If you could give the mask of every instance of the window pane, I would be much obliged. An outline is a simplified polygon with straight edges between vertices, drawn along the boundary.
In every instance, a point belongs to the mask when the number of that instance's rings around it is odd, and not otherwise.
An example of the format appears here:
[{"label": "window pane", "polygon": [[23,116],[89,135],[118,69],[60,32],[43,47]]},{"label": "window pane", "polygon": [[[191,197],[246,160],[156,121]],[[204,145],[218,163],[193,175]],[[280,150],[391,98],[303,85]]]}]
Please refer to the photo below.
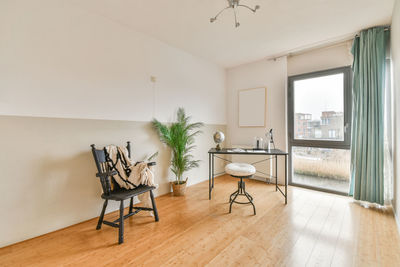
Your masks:
[{"label": "window pane", "polygon": [[344,73],[294,81],[294,139],[321,140],[344,141]]},{"label": "window pane", "polygon": [[292,147],[292,157],[293,169],[292,182],[295,183],[310,186],[348,193],[350,174],[350,150],[303,147]]}]

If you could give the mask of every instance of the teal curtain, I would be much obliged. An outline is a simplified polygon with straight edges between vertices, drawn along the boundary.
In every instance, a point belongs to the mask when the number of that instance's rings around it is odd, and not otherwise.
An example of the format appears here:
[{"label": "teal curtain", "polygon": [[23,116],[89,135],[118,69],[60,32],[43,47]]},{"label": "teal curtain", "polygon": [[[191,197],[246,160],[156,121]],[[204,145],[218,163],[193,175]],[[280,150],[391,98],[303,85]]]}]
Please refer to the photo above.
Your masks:
[{"label": "teal curtain", "polygon": [[352,92],[353,102],[351,142],[351,177],[350,190],[349,194],[355,199],[384,205],[384,101],[386,49],[389,36],[389,31],[385,31],[383,27],[375,27],[361,32],[359,36],[354,39],[352,50],[354,60],[352,68],[353,70],[353,90]]}]

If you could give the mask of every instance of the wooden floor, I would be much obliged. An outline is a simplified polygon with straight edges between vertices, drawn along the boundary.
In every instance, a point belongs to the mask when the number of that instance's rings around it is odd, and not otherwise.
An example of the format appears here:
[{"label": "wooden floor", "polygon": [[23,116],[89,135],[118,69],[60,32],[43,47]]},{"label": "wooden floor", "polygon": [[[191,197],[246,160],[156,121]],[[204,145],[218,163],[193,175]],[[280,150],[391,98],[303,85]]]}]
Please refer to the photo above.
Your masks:
[{"label": "wooden floor", "polygon": [[[102,231],[95,231],[96,219],[91,220],[56,232],[0,249],[0,266],[17,266],[36,265],[59,266],[67,265],[86,266],[120,265],[141,266],[177,265],[182,266],[234,266],[238,265],[259,266],[400,266],[400,241],[393,216],[390,212],[364,208],[354,203],[348,198],[294,187],[290,187],[288,205],[284,205],[284,198],[270,185],[256,181],[248,181],[245,188],[254,197],[258,215],[253,216],[251,205],[235,205],[231,214],[228,213],[228,197],[237,187],[236,180],[227,176],[217,178],[212,200],[208,201],[208,181],[188,188],[186,197],[161,196],[156,199],[159,211],[160,221],[155,223],[152,217],[145,213],[139,214],[125,220],[125,243],[117,246],[117,229],[103,225]],[[117,213],[106,215],[106,219],[117,218]]]}]

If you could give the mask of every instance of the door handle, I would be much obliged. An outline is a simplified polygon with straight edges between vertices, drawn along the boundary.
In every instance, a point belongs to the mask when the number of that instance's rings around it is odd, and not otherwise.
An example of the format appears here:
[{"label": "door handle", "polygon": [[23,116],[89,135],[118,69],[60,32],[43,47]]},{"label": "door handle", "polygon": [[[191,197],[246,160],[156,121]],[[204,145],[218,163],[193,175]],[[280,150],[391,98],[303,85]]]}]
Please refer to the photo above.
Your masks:
[{"label": "door handle", "polygon": [[347,133],[347,131],[349,127],[349,123],[346,123],[344,126],[344,133]]}]

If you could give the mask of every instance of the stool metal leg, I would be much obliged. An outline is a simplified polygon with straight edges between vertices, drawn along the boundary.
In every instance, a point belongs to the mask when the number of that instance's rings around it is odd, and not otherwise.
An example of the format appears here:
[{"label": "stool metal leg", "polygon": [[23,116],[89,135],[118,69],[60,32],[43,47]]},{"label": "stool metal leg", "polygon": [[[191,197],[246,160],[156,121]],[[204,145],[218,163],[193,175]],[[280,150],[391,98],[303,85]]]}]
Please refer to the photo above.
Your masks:
[{"label": "stool metal leg", "polygon": [[245,194],[249,201],[253,207],[254,215],[256,215],[256,211],[255,206],[253,202],[253,198],[246,192]]},{"label": "stool metal leg", "polygon": [[238,193],[238,190],[237,190],[231,194],[229,198],[229,202],[231,202],[234,195]]},{"label": "stool metal leg", "polygon": [[252,201],[253,201],[253,197],[249,194],[246,192],[245,191],[246,196]]},{"label": "stool metal leg", "polygon": [[[243,177],[237,177],[240,178],[240,181],[238,181],[238,188],[235,192],[230,195],[229,202],[230,202],[229,213],[231,213],[232,205],[233,203],[242,204],[251,204],[253,207],[253,211],[255,216],[256,215],[256,211],[255,206],[253,202],[253,198],[250,194],[246,192],[245,186],[245,182],[243,181]],[[248,200],[248,202],[242,202],[236,201],[236,198],[240,195],[246,196],[246,197]]]},{"label": "stool metal leg", "polygon": [[236,195],[234,197],[230,202],[229,214],[230,212],[231,214],[232,205],[239,194],[239,191],[237,191]]}]

